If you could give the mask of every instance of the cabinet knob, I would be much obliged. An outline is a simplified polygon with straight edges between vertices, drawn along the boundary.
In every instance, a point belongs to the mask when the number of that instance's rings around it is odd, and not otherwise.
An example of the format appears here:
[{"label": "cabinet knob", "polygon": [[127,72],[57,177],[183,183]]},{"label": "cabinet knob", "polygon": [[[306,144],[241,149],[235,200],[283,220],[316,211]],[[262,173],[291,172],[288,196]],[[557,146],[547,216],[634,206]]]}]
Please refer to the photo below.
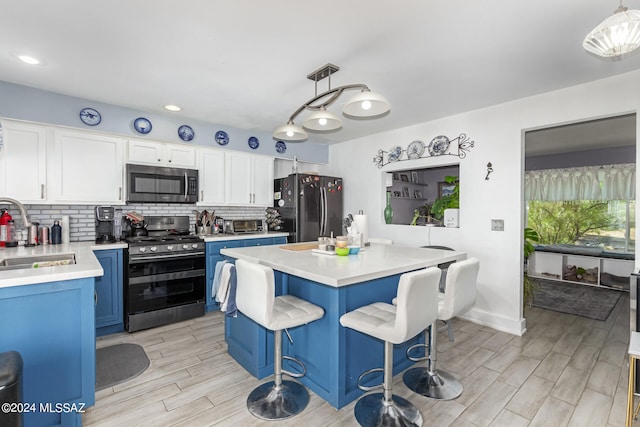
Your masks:
[{"label": "cabinet knob", "polygon": [[156,160],[159,162],[161,162],[161,159],[159,158]]}]

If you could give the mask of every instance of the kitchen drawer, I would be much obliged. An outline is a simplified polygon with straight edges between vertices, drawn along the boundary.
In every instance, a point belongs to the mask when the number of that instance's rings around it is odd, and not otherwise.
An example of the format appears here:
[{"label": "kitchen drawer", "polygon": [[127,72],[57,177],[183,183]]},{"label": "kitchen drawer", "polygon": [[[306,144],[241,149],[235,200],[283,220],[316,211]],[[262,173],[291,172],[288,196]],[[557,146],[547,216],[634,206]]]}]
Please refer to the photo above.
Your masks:
[{"label": "kitchen drawer", "polygon": [[220,256],[220,250],[227,248],[242,247],[244,242],[241,240],[232,240],[234,241],[213,242],[207,243],[206,249],[207,251],[207,256],[216,255]]},{"label": "kitchen drawer", "polygon": [[243,241],[243,246],[247,247],[256,246],[272,245],[273,243],[273,238],[259,238],[257,239],[247,239]]}]

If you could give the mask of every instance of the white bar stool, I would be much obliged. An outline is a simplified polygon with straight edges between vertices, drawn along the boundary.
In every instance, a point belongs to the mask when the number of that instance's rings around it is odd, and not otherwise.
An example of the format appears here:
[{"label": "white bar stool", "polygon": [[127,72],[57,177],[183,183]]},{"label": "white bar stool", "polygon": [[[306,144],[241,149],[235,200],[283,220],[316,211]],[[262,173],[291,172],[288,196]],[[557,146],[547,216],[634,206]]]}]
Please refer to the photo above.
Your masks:
[{"label": "white bar stool", "polygon": [[[410,360],[416,361],[428,359],[428,368],[422,367],[411,368],[404,373],[403,380],[406,386],[415,392],[424,396],[440,400],[449,400],[454,399],[461,395],[463,388],[462,384],[446,371],[436,371],[437,351],[437,328],[435,320],[426,332],[429,338],[429,349],[428,356],[423,358],[414,358],[408,355]],[[440,293],[437,320],[449,321],[454,317],[467,311],[475,305],[476,295],[476,285],[479,268],[479,260],[475,258],[470,258],[466,260],[454,263],[448,267],[445,290],[444,294]],[[420,344],[410,347],[407,351],[407,355],[413,349]]]},{"label": "white bar stool", "polygon": [[[265,420],[279,420],[289,418],[303,411],[309,400],[309,394],[305,387],[296,382],[282,379],[283,373],[295,378],[303,377],[306,371],[302,361],[282,355],[282,330],[306,324],[324,316],[324,309],[292,295],[275,296],[275,283],[273,270],[265,266],[238,259],[235,264],[237,277],[236,304],[239,311],[267,329],[274,331],[274,379],[259,386],[251,392],[247,399],[247,406],[252,415]],[[282,369],[282,358],[300,365],[302,373],[293,373]]]},{"label": "white bar stool", "polygon": [[441,272],[437,267],[401,274],[397,292],[397,305],[379,302],[364,306],[340,316],[341,325],[384,341],[384,369],[375,368],[362,373],[358,380],[358,387],[365,392],[378,387],[366,387],[361,385],[362,379],[370,373],[384,371],[383,393],[374,393],[363,396],[356,404],[354,411],[356,419],[361,426],[422,426],[422,416],[416,407],[404,398],[392,394],[393,370],[393,345],[402,343],[418,334],[428,326],[436,321],[438,300],[438,285]]},{"label": "white bar stool", "polygon": [[628,353],[629,355],[629,375],[628,398],[627,406],[626,427],[632,427],[633,421],[637,416],[638,412],[640,409],[640,402],[634,411],[633,407],[635,386],[635,371],[636,360],[640,359],[640,332],[631,331]]}]

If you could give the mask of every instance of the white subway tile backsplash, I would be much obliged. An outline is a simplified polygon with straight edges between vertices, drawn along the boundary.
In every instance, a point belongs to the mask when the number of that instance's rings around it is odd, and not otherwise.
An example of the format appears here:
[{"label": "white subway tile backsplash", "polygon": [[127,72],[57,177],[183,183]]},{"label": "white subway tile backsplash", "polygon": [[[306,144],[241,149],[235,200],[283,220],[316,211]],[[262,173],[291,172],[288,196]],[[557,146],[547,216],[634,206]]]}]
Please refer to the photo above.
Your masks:
[{"label": "white subway tile backsplash", "polygon": [[[69,215],[69,223],[70,241],[91,241],[95,239],[95,205],[80,206],[76,205],[26,205],[27,211],[32,221],[51,228],[54,220],[59,220],[62,215]],[[213,206],[209,207],[190,205],[156,204],[141,204],[137,205],[118,206],[114,208],[122,210],[123,215],[127,212],[134,211],[146,216],[190,216],[192,228],[196,219],[193,210],[214,212],[218,216],[225,218],[244,219],[265,218],[265,209],[260,207],[229,207],[225,206],[217,207]],[[22,230],[23,226],[18,209],[14,206],[0,204],[0,208],[7,208],[15,220],[18,229]]]}]

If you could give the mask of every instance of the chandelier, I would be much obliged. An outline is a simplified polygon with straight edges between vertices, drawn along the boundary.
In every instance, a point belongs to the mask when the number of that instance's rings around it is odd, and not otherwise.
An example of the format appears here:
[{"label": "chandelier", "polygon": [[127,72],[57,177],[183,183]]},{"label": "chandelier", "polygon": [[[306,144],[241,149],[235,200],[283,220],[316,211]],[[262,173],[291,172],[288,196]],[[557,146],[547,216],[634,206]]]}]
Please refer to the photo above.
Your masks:
[{"label": "chandelier", "polygon": [[583,47],[590,52],[603,57],[616,57],[631,52],[640,46],[640,10],[630,10],[622,5],[622,1],[620,1],[620,5],[614,12],[614,14],[603,21],[584,38]]},{"label": "chandelier", "polygon": [[[306,140],[308,135],[305,129],[316,132],[329,132],[339,130],[342,126],[342,122],[339,117],[327,110],[346,90],[361,90],[347,101],[343,108],[343,114],[347,117],[356,118],[379,118],[390,110],[390,106],[387,100],[381,95],[371,91],[366,84],[350,84],[331,89],[331,75],[338,71],[339,67],[332,64],[328,64],[306,76],[315,82],[315,96],[303,104],[291,114],[286,124],[277,128],[272,135],[274,139],[296,142]],[[294,119],[305,110],[313,111],[303,122],[303,127],[295,125]],[[317,82],[328,77],[329,89],[318,95]]]}]

